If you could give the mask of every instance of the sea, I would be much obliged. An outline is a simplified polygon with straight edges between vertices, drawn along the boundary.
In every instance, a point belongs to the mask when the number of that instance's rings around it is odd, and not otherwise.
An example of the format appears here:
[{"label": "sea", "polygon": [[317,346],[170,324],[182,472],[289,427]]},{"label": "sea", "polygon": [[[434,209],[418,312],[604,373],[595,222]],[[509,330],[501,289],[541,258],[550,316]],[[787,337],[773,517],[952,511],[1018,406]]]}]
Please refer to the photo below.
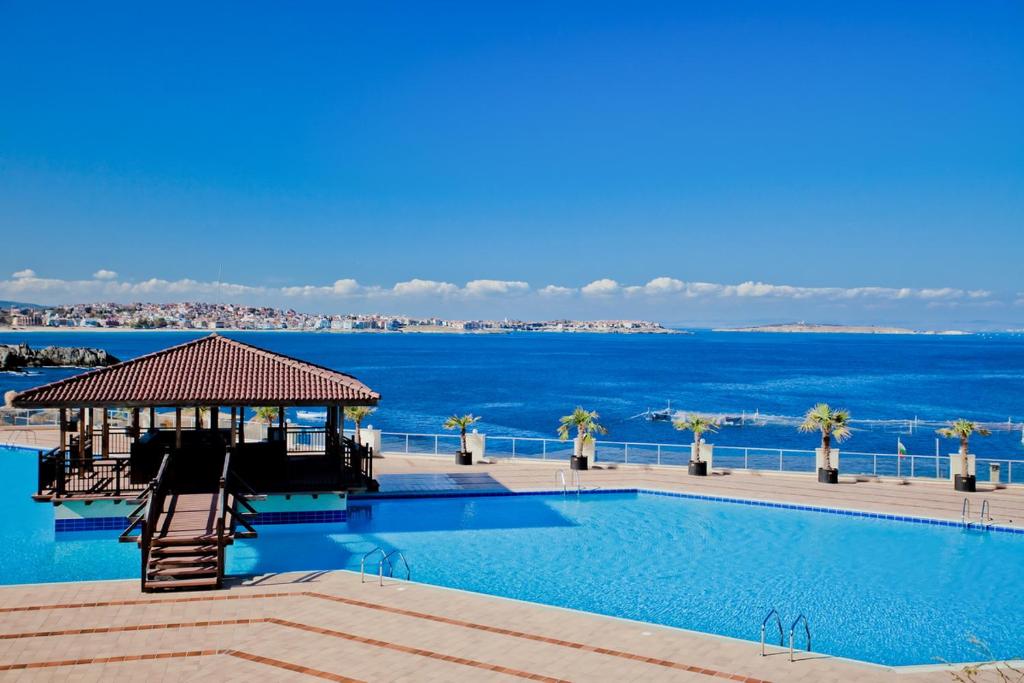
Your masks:
[{"label": "sea", "polygon": [[[675,431],[670,422],[645,419],[644,412],[666,408],[746,416],[741,425],[724,427],[707,441],[729,446],[810,449],[817,445],[816,435],[799,433],[792,424],[760,424],[757,415],[798,416],[818,401],[848,409],[858,422],[853,435],[841,448],[863,452],[895,453],[898,439],[912,455],[955,452],[956,443],[936,438],[935,427],[920,423],[965,418],[1014,426],[972,441],[972,451],[984,457],[1024,459],[1024,334],[986,333],[965,336],[735,333],[695,330],[685,334],[601,334],[567,333],[458,334],[269,332],[222,332],[226,336],[350,373],[381,394],[379,409],[369,421],[386,431],[438,434],[447,415],[469,413],[482,417],[479,431],[493,435],[555,438],[558,419],[578,405],[599,412],[608,440],[651,443],[688,443],[691,435]],[[0,343],[99,347],[125,360],[186,341],[208,333],[170,331],[8,332],[0,333]],[[75,374],[81,370],[62,368],[0,374],[0,391],[21,390]],[[290,417],[300,422],[311,415],[294,412]]]}]

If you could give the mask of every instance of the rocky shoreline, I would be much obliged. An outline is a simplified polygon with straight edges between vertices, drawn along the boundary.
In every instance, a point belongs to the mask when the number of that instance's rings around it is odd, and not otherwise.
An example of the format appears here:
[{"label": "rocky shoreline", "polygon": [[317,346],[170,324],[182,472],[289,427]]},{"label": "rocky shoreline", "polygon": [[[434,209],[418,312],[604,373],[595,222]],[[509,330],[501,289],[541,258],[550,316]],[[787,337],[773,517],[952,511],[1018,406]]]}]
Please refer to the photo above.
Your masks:
[{"label": "rocky shoreline", "polygon": [[26,344],[10,345],[0,345],[0,371],[16,371],[24,368],[43,367],[103,367],[119,363],[119,359],[102,349],[82,347],[65,347],[49,346],[39,349],[33,349]]}]

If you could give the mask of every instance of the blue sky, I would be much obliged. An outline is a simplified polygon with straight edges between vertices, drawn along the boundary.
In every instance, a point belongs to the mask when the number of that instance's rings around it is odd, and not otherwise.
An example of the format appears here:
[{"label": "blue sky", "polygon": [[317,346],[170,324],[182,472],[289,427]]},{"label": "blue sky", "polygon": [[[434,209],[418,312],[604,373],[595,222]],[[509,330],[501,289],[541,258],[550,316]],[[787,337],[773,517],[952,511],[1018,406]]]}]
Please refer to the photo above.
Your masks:
[{"label": "blue sky", "polygon": [[591,2],[207,4],[67,3],[0,2],[0,230],[0,297],[34,301],[226,299],[331,311],[384,311],[461,316],[650,317],[674,323],[792,320],[905,322],[921,325],[1024,324],[1024,5],[1019,2],[847,2],[602,3]]}]

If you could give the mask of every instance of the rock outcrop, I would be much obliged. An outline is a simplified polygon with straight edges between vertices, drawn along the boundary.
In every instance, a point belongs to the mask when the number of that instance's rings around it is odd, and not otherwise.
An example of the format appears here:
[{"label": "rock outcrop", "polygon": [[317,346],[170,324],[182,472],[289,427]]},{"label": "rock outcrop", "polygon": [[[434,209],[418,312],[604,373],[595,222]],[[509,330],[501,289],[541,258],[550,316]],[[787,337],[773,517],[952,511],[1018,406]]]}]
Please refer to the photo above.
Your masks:
[{"label": "rock outcrop", "polygon": [[121,361],[103,349],[89,348],[50,346],[36,350],[25,344],[17,345],[0,345],[0,371],[18,370],[27,367],[105,367]]}]

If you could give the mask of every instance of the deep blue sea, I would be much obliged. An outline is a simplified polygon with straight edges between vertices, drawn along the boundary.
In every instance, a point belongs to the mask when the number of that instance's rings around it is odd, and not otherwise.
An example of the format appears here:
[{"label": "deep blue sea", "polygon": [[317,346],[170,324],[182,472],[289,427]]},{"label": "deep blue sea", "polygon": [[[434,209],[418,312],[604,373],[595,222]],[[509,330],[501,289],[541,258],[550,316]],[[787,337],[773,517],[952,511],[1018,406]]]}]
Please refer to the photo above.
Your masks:
[{"label": "deep blue sea", "polygon": [[[854,418],[944,420],[962,416],[985,421],[1024,421],[1024,334],[983,334],[959,337],[717,333],[701,331],[688,335],[514,334],[501,335],[349,334],[277,332],[229,332],[225,335],[354,374],[383,395],[373,424],[386,430],[436,433],[447,414],[470,412],[484,417],[479,430],[494,435],[554,437],[558,418],[578,404],[599,411],[611,440],[674,443],[689,442],[689,435],[675,432],[668,423],[634,418],[643,410],[663,408],[670,399],[674,408],[717,412],[798,415],[819,400],[850,409]],[[197,332],[0,332],[0,342],[102,347],[124,360],[193,338]],[[898,436],[913,454],[934,454],[936,447],[933,429],[859,428],[843,449],[894,453]],[[708,440],[720,445],[814,448],[817,438],[786,427],[727,427]],[[1024,456],[1020,430],[972,440],[972,450],[982,456],[1018,458]],[[78,370],[53,369],[26,376],[0,372],[0,390],[21,389],[74,374]],[[955,443],[941,443],[941,453],[955,451]]]}]

